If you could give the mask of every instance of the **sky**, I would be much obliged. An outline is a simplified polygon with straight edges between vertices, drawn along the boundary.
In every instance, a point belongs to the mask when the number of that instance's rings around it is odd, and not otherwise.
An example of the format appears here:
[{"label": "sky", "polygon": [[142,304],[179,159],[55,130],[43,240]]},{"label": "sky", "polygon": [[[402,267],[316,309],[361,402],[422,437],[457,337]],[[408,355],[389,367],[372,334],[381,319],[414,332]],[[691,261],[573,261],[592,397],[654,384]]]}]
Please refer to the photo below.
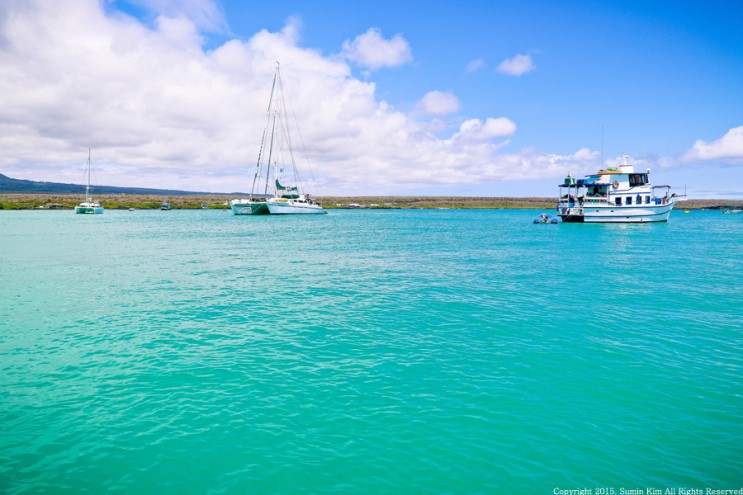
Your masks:
[{"label": "sky", "polygon": [[0,173],[20,179],[82,184],[90,148],[96,184],[230,193],[249,191],[259,150],[275,66],[279,62],[304,148],[297,165],[305,180],[313,178],[313,193],[337,196],[384,195],[555,196],[564,175],[582,176],[627,160],[641,170],[650,169],[653,184],[668,184],[694,198],[743,198],[743,0],[623,0],[555,2],[551,0],[377,0],[373,2],[211,0],[0,0]]}]

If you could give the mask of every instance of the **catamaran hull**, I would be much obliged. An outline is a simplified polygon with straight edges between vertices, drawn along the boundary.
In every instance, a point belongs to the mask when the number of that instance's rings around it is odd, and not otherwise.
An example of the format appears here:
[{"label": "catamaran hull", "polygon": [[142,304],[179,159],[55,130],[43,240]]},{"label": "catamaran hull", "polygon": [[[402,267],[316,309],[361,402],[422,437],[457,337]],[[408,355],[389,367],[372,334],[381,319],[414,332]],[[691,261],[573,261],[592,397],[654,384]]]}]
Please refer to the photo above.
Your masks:
[{"label": "catamaran hull", "polygon": [[596,206],[570,207],[558,206],[558,212],[563,222],[570,223],[640,223],[667,222],[675,202],[671,202],[664,205],[646,205],[634,207],[632,206]]},{"label": "catamaran hull", "polygon": [[231,201],[231,208],[234,215],[255,215],[270,214],[269,210],[265,202],[242,201],[236,200]]},{"label": "catamaran hull", "polygon": [[75,208],[75,213],[78,214],[103,214],[104,212],[104,208],[100,207],[81,207],[79,206]]},{"label": "catamaran hull", "polygon": [[287,202],[268,202],[267,206],[270,213],[278,215],[283,214],[325,214],[327,213],[320,205],[294,204]]}]

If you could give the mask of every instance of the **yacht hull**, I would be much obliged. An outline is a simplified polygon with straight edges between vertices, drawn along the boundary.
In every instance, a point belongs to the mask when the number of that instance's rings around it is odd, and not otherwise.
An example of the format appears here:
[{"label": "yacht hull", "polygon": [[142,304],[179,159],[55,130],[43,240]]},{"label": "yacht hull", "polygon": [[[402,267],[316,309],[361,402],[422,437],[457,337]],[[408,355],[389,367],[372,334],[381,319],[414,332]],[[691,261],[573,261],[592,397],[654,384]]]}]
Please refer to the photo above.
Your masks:
[{"label": "yacht hull", "polygon": [[92,207],[82,206],[79,206],[75,207],[75,213],[78,214],[103,214],[104,212],[104,208],[102,207]]},{"label": "yacht hull", "polygon": [[581,207],[576,207],[558,206],[558,212],[563,222],[570,223],[640,223],[667,222],[675,203],[674,201],[663,205],[623,206],[601,206],[585,205]]},{"label": "yacht hull", "polygon": [[231,208],[234,215],[257,215],[268,214],[270,213],[265,201],[236,200],[232,200],[230,203]]},{"label": "yacht hull", "polygon": [[266,204],[271,214],[279,215],[284,214],[324,214],[328,213],[319,205],[315,204],[298,203],[291,201],[270,201]]}]

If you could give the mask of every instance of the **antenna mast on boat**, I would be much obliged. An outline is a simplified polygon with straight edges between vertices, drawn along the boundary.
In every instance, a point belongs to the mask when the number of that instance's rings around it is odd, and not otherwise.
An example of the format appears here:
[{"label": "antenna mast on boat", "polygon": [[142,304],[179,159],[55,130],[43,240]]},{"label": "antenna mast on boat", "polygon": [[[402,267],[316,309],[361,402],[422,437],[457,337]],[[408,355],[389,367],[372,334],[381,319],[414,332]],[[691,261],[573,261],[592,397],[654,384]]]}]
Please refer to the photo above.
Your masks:
[{"label": "antenna mast on boat", "polygon": [[604,165],[604,127],[602,123],[602,138],[601,151],[602,161],[601,166],[603,169]]}]

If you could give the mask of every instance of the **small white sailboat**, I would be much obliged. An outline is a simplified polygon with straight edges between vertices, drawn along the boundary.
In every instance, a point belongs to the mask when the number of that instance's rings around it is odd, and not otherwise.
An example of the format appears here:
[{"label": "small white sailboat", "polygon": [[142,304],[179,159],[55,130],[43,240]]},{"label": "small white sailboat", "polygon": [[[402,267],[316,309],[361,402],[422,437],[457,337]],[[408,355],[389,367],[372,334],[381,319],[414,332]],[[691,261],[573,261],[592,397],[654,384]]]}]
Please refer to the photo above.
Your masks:
[{"label": "small white sailboat", "polygon": [[[229,201],[234,215],[289,214],[320,214],[327,213],[322,206],[309,194],[302,192],[302,183],[296,164],[290,124],[285,99],[285,89],[278,62],[277,63],[269,103],[266,121],[258,156],[250,197]],[[280,184],[287,178],[295,185],[287,186]],[[274,185],[273,196],[269,188]]]},{"label": "small white sailboat", "polygon": [[75,214],[104,214],[104,209],[98,202],[94,202],[90,194],[91,186],[90,187],[91,177],[91,152],[89,147],[89,154],[86,173],[87,179],[85,197],[85,201],[75,207]]}]

